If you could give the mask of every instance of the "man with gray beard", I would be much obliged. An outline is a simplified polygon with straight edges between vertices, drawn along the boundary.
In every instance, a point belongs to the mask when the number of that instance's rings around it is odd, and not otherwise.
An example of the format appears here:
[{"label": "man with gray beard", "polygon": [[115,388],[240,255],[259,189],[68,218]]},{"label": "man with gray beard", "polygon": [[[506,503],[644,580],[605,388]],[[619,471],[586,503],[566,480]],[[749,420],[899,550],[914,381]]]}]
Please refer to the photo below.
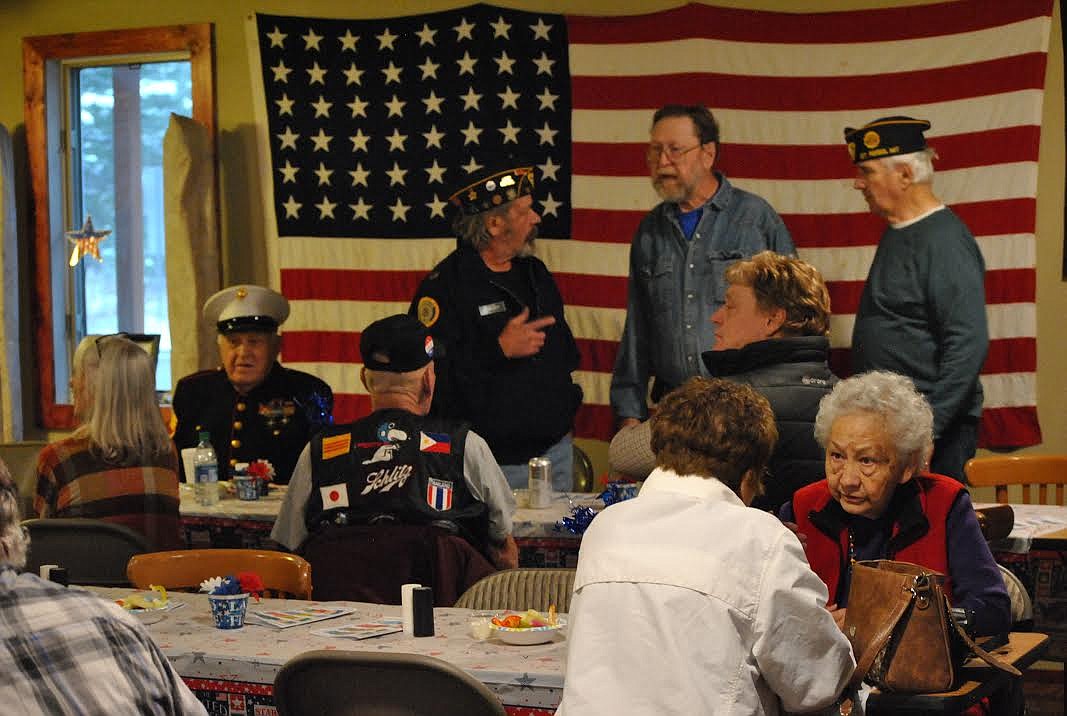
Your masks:
[{"label": "man with gray beard", "polygon": [[533,208],[534,167],[527,166],[490,170],[468,178],[469,182],[449,198],[457,213],[453,223],[459,246],[422,281],[409,310],[431,331],[436,347],[434,362],[439,382],[430,415],[467,421],[485,439],[512,487],[526,487],[529,459],[545,455],[553,464],[553,488],[568,491],[573,484],[572,427],[583,393],[570,377],[580,362],[576,342],[564,318],[563,299],[546,265],[532,254],[540,216]]},{"label": "man with gray beard", "polygon": [[631,244],[627,315],[611,383],[611,405],[621,428],[636,424],[648,416],[649,379],[655,378],[651,394],[653,403],[691,376],[708,375],[700,356],[716,341],[710,317],[724,302],[727,283],[723,275],[728,265],[766,250],[794,256],[795,248],[785,224],[770,205],[760,197],[732,186],[722,173],[714,169],[719,149],[719,127],[712,113],[704,106],[668,105],[655,112],[646,157],[654,188],[663,200],[642,221]]}]

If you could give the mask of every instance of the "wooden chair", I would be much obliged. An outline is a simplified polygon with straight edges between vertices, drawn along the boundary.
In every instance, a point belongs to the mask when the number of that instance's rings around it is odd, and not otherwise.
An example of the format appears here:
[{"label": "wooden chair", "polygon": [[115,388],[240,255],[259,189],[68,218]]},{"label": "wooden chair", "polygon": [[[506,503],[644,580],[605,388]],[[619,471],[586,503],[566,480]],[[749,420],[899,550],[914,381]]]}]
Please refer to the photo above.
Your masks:
[{"label": "wooden chair", "polygon": [[530,568],[519,568],[499,572],[483,578],[467,590],[455,603],[455,607],[483,610],[519,610],[533,609],[546,611],[554,603],[558,611],[566,613],[569,609],[576,569]]},{"label": "wooden chair", "polygon": [[310,600],[312,595],[311,567],[302,557],[286,553],[266,550],[234,549],[203,549],[156,552],[138,555],[129,560],[127,575],[135,588],[146,589],[153,584],[176,590],[196,591],[203,580],[216,576],[235,575],[240,572],[254,572],[261,578],[265,586],[264,596],[275,596]]},{"label": "wooden chair", "polygon": [[132,556],[151,551],[152,547],[143,535],[125,526],[101,520],[82,518],[40,518],[22,521],[22,525],[28,532],[31,541],[25,570],[36,573],[41,565],[54,564],[66,568],[70,585],[128,587],[126,567]]},{"label": "wooden chair", "polygon": [[[1065,505],[1065,486],[1067,482],[1067,455],[1027,455],[1023,456],[996,456],[970,459],[964,468],[969,484],[975,486],[995,486],[996,498],[999,503],[1008,503],[1008,485],[1017,484],[1022,486],[1023,504],[1034,504],[1031,488],[1037,486],[1037,504],[1052,504]],[[1050,502],[1051,492],[1049,488],[1054,486],[1055,500]]]},{"label": "wooden chair", "polygon": [[281,667],[275,678],[274,699],[280,716],[347,716],[354,713],[363,716],[505,716],[506,712],[499,698],[482,683],[463,670],[443,660],[418,654],[321,650],[306,652],[291,659]]}]

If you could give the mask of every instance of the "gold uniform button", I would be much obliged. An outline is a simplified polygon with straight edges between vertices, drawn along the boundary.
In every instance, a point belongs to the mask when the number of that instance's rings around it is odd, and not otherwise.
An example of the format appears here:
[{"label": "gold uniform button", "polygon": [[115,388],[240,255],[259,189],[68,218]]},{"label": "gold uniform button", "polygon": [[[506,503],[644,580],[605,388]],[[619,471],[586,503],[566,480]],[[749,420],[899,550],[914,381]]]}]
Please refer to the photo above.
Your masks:
[{"label": "gold uniform button", "polygon": [[240,448],[241,446],[241,441],[238,439],[235,439],[231,440],[231,447],[235,449]]},{"label": "gold uniform button", "polygon": [[272,431],[274,436],[279,436],[281,431],[277,429],[276,429]]},{"label": "gold uniform button", "polygon": [[236,430],[241,430],[243,427],[243,423],[240,421],[235,421],[233,424],[233,429]]},{"label": "gold uniform button", "polygon": [[246,410],[246,404],[243,402],[238,402],[235,406],[237,411],[241,411],[242,412]]},{"label": "gold uniform button", "polygon": [[231,458],[229,461],[230,466],[233,467],[237,464],[237,459],[235,458]]}]

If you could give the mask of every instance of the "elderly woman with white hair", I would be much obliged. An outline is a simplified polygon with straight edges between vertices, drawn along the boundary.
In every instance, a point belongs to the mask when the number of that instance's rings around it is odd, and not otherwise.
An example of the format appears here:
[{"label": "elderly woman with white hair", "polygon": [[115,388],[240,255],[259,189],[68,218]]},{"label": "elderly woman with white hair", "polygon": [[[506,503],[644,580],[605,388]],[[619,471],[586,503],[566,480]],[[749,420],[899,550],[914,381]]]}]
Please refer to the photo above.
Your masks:
[{"label": "elderly woman with white hair", "polygon": [[156,398],[151,358],[141,347],[121,335],[84,338],[75,351],[71,386],[74,399],[74,411],[81,424],[70,437],[45,446],[38,459],[35,509],[40,517],[79,517],[99,519],[121,524],[141,533],[159,550],[181,547],[178,481],[178,458],[163,421]]},{"label": "elderly woman with white hair", "polygon": [[891,559],[919,564],[947,575],[946,591],[953,606],[966,609],[974,634],[985,635],[1007,632],[1011,623],[1010,603],[1003,579],[982,534],[965,486],[953,479],[925,471],[932,448],[932,410],[908,377],[878,370],[843,380],[821,402],[815,425],[815,437],[825,450],[826,479],[798,490],[779,513],[786,523],[795,523],[811,567],[827,585],[835,618],[842,625],[847,605],[853,561]]}]

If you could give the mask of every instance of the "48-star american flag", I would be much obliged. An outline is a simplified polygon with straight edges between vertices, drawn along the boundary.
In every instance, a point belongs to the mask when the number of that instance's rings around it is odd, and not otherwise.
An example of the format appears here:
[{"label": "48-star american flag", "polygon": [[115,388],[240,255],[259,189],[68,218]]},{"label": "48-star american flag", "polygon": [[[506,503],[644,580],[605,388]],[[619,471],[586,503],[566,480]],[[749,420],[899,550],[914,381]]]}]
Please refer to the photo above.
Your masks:
[{"label": "48-star american flag", "polygon": [[406,309],[420,279],[453,248],[446,200],[467,174],[508,154],[539,167],[535,206],[543,216],[539,254],[554,273],[567,305],[567,318],[583,352],[578,379],[587,395],[575,426],[578,437],[609,439],[613,427],[607,389],[625,314],[628,245],[640,217],[656,203],[643,158],[652,111],[668,102],[710,105],[723,127],[719,166],[735,184],[765,197],[782,214],[802,257],[817,266],[828,280],[833,305],[832,340],[835,368],[845,369],[854,313],[882,226],[851,186],[852,173],[841,130],[885,115],[906,114],[931,120],[928,140],[940,153],[934,189],[972,228],[987,262],[986,287],[991,343],[982,378],[987,403],[981,431],[983,445],[1006,447],[1041,442],[1036,412],[1035,221],[1038,149],[1052,0],[968,0],[941,4],[851,12],[796,14],[727,9],[695,4],[648,15],[617,17],[565,16],[478,5],[424,15],[368,20],[256,15],[250,19],[257,119],[267,187],[269,248],[281,289],[293,304],[282,351],[285,364],[322,376],[336,391],[335,419],[346,422],[369,412],[369,402],[359,381],[358,332],[374,319]]}]

